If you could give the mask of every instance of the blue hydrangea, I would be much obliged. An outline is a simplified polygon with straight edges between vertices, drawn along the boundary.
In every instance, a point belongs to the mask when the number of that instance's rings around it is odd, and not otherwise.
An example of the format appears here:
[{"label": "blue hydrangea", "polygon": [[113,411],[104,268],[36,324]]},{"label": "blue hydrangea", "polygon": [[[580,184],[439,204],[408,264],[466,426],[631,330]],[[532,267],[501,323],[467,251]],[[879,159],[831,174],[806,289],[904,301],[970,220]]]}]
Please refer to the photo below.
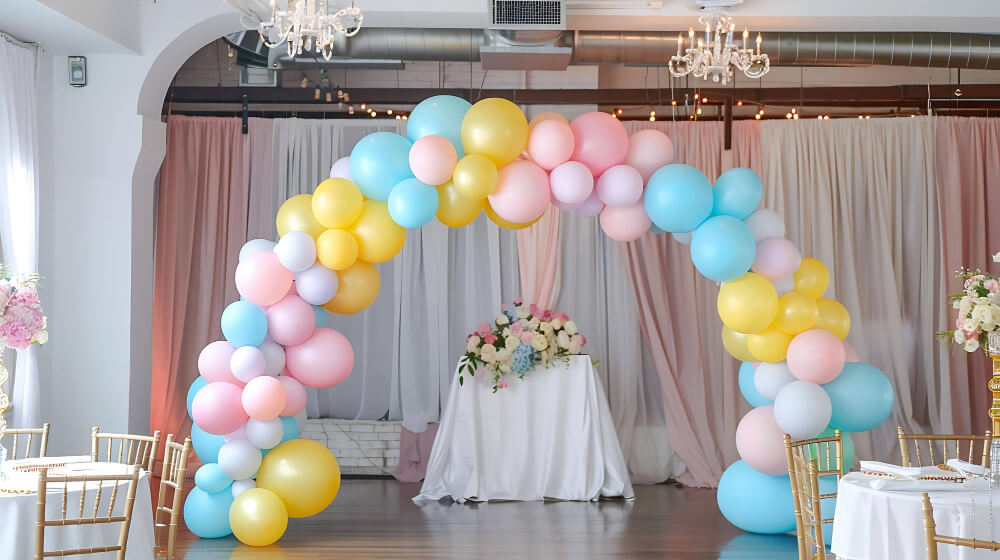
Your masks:
[{"label": "blue hydrangea", "polygon": [[519,375],[522,375],[530,371],[535,366],[535,352],[532,346],[521,344],[513,351],[511,367],[513,372]]},{"label": "blue hydrangea", "polygon": [[516,316],[514,312],[508,309],[503,311],[504,315],[505,315],[509,318],[510,324],[514,324],[517,321]]}]

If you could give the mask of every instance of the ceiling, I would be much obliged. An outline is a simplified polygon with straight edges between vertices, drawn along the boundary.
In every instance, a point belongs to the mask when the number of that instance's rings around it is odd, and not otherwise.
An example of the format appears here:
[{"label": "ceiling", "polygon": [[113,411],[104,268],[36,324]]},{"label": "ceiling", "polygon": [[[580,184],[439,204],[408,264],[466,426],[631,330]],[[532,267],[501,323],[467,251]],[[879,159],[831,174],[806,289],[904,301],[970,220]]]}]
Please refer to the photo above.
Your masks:
[{"label": "ceiling", "polygon": [[137,27],[139,4],[135,2],[121,2],[116,0],[0,0],[0,29],[24,41],[41,43],[44,49],[53,52],[72,54],[107,53],[118,54],[137,53],[140,49],[141,43]]}]

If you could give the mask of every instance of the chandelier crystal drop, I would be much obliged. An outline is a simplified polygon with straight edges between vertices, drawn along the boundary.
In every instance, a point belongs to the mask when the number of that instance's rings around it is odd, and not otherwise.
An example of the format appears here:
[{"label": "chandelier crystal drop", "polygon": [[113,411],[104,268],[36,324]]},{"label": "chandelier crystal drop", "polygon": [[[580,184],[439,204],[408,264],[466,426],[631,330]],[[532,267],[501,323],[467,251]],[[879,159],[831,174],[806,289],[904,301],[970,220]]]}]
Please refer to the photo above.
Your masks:
[{"label": "chandelier crystal drop", "polygon": [[261,22],[258,29],[264,43],[271,49],[286,42],[289,56],[299,55],[314,49],[319,51],[325,60],[330,60],[333,55],[334,42],[338,34],[350,37],[358,33],[364,20],[361,10],[353,5],[331,13],[330,0],[298,0],[292,9],[279,9],[276,4],[276,0],[271,0],[272,15],[268,21]]},{"label": "chandelier crystal drop", "polygon": [[704,38],[696,38],[695,30],[691,28],[688,34],[688,45],[685,50],[683,34],[677,36],[677,54],[670,58],[668,68],[672,76],[677,77],[692,75],[699,78],[710,79],[716,83],[726,84],[734,77],[734,68],[741,71],[750,78],[760,78],[770,70],[768,55],[761,53],[762,36],[758,34],[756,40],[756,49],[748,48],[748,30],[744,29],[742,36],[742,47],[736,44],[734,37],[735,25],[730,17],[719,11],[714,11],[699,17],[699,23],[705,27]]}]

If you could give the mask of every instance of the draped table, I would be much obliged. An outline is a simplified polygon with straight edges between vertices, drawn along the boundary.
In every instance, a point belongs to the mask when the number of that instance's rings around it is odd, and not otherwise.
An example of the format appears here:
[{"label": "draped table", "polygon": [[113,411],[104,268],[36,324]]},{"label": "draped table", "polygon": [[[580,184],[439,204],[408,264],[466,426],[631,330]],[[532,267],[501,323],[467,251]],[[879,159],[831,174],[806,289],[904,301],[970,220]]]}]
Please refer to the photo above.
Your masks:
[{"label": "draped table", "polygon": [[459,385],[457,368],[446,407],[434,442],[421,492],[413,501],[418,504],[450,497],[459,502],[497,500],[596,500],[602,497],[634,497],[626,465],[612,421],[606,395],[589,356],[582,355],[554,361],[549,368],[538,366],[521,380],[509,375],[508,386],[493,393],[491,384],[484,382],[489,373],[481,371],[473,378],[465,374],[465,383]]}]

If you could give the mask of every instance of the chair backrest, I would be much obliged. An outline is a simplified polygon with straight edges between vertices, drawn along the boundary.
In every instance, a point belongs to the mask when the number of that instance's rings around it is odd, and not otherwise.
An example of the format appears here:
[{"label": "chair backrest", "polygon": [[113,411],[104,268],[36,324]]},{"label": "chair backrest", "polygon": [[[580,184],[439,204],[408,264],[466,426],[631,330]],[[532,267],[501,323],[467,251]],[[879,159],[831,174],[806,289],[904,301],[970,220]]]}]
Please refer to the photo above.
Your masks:
[{"label": "chair backrest", "polygon": [[[91,460],[95,462],[104,461],[139,466],[149,473],[153,472],[153,467],[160,437],[160,432],[156,430],[152,436],[141,436],[125,434],[101,433],[98,427],[92,427],[92,441]],[[106,441],[106,452],[101,452],[101,441]],[[117,452],[113,451],[117,443]]]},{"label": "chair backrest", "polygon": [[[37,437],[39,442],[38,447],[38,458],[42,458],[46,457],[48,437],[49,436],[50,424],[46,423],[41,428],[21,429],[16,429],[8,428],[0,432],[0,443],[4,443],[5,439],[11,442],[8,448],[8,459],[24,459],[31,458],[33,444]],[[19,442],[24,443],[23,452],[18,458],[18,452]]]},{"label": "chair backrest", "polygon": [[[44,558],[117,552],[117,560],[124,560],[139,474],[139,467],[134,465],[127,472],[119,474],[97,475],[78,475],[60,476],[50,475],[46,469],[39,472],[36,528],[35,559],[40,560]],[[85,526],[111,523],[122,523],[117,544],[64,550],[45,551],[45,527]],[[61,490],[61,514],[58,519],[50,519],[46,516],[50,486]],[[126,497],[121,513],[115,514],[115,507],[119,500],[119,487],[122,482],[128,482]],[[69,494],[71,484],[75,487],[71,490],[75,493],[78,484],[80,495],[78,501]],[[93,495],[93,504],[89,505],[89,495]]]},{"label": "chair backrest", "polygon": [[[935,466],[946,463],[948,459],[955,458],[975,464],[980,464],[984,467],[989,467],[991,435],[991,431],[986,431],[984,435],[938,435],[906,434],[902,427],[898,427],[898,434],[901,453],[902,466],[909,467]],[[977,443],[981,446],[981,451],[976,451]],[[963,448],[968,450],[963,453]]]},{"label": "chair backrest", "polygon": [[843,449],[841,432],[836,430],[834,436],[811,439],[793,442],[788,433],[784,436],[794,507],[799,553],[799,557],[820,560],[826,559],[823,525],[833,523],[833,518],[824,518],[822,514],[822,501],[836,497],[836,492],[823,494],[820,489],[820,478],[825,477],[836,477],[832,480],[838,481],[843,472]]},{"label": "chair backrest", "polygon": [[937,547],[938,543],[975,549],[983,549],[995,551],[1000,551],[1000,543],[975,539],[945,536],[936,533],[936,526],[933,515],[933,509],[928,493],[922,493],[924,526],[927,557],[928,560],[938,560]]},{"label": "chair backrest", "polygon": [[[158,548],[162,554],[165,550],[167,558],[173,558],[174,554],[176,535],[182,509],[184,488],[187,474],[187,467],[192,448],[191,439],[187,437],[183,444],[173,443],[173,434],[169,434],[164,447],[164,459],[159,488],[157,506],[154,515],[154,529]],[[162,527],[167,529],[167,541],[165,547],[160,536]],[[161,514],[169,517],[167,523],[160,523]],[[170,492],[168,504],[167,493]]]}]

